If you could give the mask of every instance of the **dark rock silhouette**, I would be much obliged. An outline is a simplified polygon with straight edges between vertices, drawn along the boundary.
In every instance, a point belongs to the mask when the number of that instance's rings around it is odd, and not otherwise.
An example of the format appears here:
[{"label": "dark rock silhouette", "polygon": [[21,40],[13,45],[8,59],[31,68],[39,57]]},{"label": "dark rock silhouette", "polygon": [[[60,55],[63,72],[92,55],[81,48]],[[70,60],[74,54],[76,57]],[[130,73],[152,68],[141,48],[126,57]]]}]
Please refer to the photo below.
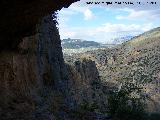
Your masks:
[{"label": "dark rock silhouette", "polygon": [[29,0],[11,0],[13,1],[7,0],[1,0],[0,3],[0,12],[1,16],[0,23],[0,34],[1,32],[0,39],[0,48],[1,50],[6,48],[7,49],[16,48],[18,44],[24,37],[34,35],[36,32],[36,26],[41,19],[48,14],[54,13],[55,11],[60,10],[64,7],[68,7],[71,3],[78,1],[79,0],[53,0],[33,0],[35,1]]},{"label": "dark rock silhouette", "polygon": [[[80,77],[79,79],[77,78],[74,79],[73,76],[70,76],[72,72],[67,69],[63,59],[63,55],[61,46],[61,42],[58,30],[54,21],[51,15],[47,15],[49,16],[44,17],[41,22],[37,26],[37,30],[36,34],[28,37],[24,37],[17,46],[16,50],[3,49],[0,54],[0,111],[0,116],[1,120],[16,120],[20,119],[27,120],[54,120],[59,116],[64,115],[63,120],[72,119],[68,114],[64,112],[62,108],[73,109],[84,100],[92,101],[97,98],[93,98],[92,95],[94,92],[98,95],[102,94],[100,90],[95,90],[93,83],[99,81],[98,74],[94,61],[84,61],[78,65],[79,64],[75,64],[74,69],[76,69],[74,77]],[[105,100],[100,97],[97,97],[100,100]],[[76,86],[80,89],[77,91]],[[86,89],[85,86],[89,86]],[[79,99],[76,99],[78,95]],[[83,83],[84,81],[85,85]]]},{"label": "dark rock silhouette", "polygon": [[66,89],[63,87],[67,87],[65,80],[67,80],[66,77],[65,67],[63,59],[61,46],[59,34],[55,24],[52,19],[51,14],[43,19],[41,23],[38,28],[39,28],[38,33],[32,36],[23,38],[22,42],[18,46],[18,50],[12,51],[5,51],[1,52],[0,57],[0,93],[1,97],[0,102],[0,107],[2,110],[0,115],[2,120],[5,119],[21,119],[19,118],[28,119],[36,119],[37,112],[39,112],[39,118],[46,120],[50,118],[44,117],[45,116],[49,116],[46,109],[48,109],[49,105],[53,99],[51,95],[54,90],[60,91],[64,90],[63,93]]}]

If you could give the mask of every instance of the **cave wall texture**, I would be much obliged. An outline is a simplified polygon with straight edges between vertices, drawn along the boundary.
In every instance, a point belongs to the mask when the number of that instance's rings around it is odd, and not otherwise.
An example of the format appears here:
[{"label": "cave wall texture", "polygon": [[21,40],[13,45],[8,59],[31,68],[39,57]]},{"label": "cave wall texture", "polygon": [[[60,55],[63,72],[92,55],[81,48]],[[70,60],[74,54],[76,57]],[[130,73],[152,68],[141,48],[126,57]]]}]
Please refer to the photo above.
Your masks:
[{"label": "cave wall texture", "polygon": [[[55,11],[62,9],[64,7],[66,7],[79,0],[11,0],[13,1],[6,0],[0,0],[0,11],[1,15],[0,24],[0,120],[73,120],[68,117],[69,110],[75,108],[85,100],[93,101],[99,101],[100,98],[97,100],[95,100],[95,96],[100,96],[101,92],[98,88],[97,95],[93,95],[96,90],[96,88],[92,85],[95,81],[99,82],[98,73],[95,63],[92,61],[86,61],[80,62],[78,66],[67,67],[64,62],[59,32],[56,26],[56,21],[53,21],[53,14],[56,19]],[[84,84],[80,85],[83,80]],[[86,68],[86,73],[83,72]],[[86,89],[83,88],[85,84]],[[92,117],[96,117],[90,114]],[[81,117],[75,120],[81,119]],[[90,119],[94,120],[93,118]]]},{"label": "cave wall texture", "polygon": [[[56,98],[60,97],[60,100],[62,100],[61,95],[62,92],[58,93],[60,91],[64,90],[63,93],[65,93],[65,89],[67,82],[66,75],[61,46],[59,33],[51,14],[60,9],[64,7],[68,7],[69,5],[77,0],[17,0],[0,0],[0,12],[1,16],[0,23],[0,97],[0,120],[21,120],[19,119],[27,120],[49,120],[54,119],[54,115],[48,112],[53,110],[51,103],[56,105],[59,103],[53,103],[53,97],[57,94]],[[57,108],[54,106],[54,110]]]},{"label": "cave wall texture", "polygon": [[20,41],[17,47],[17,50],[5,50],[1,51],[0,56],[0,115],[0,119],[3,120],[32,119],[30,120],[38,119],[42,119],[47,120],[51,116],[47,112],[50,105],[54,100],[52,95],[54,91],[62,92],[67,85],[65,84],[61,84],[62,82],[65,83],[67,77],[65,75],[65,67],[63,58],[61,45],[59,33],[57,28],[54,22],[53,23],[52,14],[44,17],[38,25],[36,34],[31,36],[25,37]]},{"label": "cave wall texture", "polygon": [[0,23],[0,50],[5,49],[11,49],[16,48],[18,44],[22,39],[22,38],[27,36],[34,35],[36,31],[36,26],[38,23],[45,15],[53,13],[55,11],[60,10],[64,7],[67,7],[74,2],[79,1],[77,0],[1,0],[0,3],[0,12],[1,16]]}]

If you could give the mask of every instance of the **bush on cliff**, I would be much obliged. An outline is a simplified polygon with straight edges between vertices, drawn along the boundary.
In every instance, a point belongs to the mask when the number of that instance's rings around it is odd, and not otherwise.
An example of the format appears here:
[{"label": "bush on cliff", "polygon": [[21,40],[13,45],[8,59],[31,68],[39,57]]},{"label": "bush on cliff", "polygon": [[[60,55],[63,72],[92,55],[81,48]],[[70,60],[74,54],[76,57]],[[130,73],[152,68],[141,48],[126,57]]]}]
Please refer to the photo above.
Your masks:
[{"label": "bush on cliff", "polygon": [[141,89],[138,84],[136,84],[128,81],[123,83],[122,83],[119,89],[120,90],[113,91],[109,96],[108,102],[109,106],[109,112],[114,119],[115,120],[147,120],[147,114],[146,114],[144,109],[145,103],[143,99],[140,94],[141,93]]}]

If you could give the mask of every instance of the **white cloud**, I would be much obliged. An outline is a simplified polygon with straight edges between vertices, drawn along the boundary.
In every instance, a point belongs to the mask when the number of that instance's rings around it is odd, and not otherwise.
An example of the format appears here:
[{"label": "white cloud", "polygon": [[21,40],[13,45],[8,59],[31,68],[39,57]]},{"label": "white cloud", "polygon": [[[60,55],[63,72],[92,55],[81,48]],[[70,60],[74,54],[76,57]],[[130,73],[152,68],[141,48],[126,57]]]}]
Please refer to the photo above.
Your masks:
[{"label": "white cloud", "polygon": [[153,24],[152,23],[140,25],[138,24],[132,24],[128,25],[124,24],[117,24],[107,23],[102,26],[96,29],[99,31],[104,32],[127,32],[125,31],[132,32],[137,32],[135,31],[143,32],[149,30],[153,27]]},{"label": "white cloud", "polygon": [[131,11],[131,13],[127,16],[118,16],[115,18],[120,19],[127,19],[131,20],[139,18],[143,18],[147,16],[148,15],[149,15],[148,11],[133,11],[135,10]]},{"label": "white cloud", "polygon": [[84,18],[84,20],[90,20],[94,18],[94,15],[90,8],[85,6],[79,6],[77,3],[79,2],[72,4],[69,8],[65,9],[67,8],[63,8],[59,13],[61,14],[62,12],[64,16],[71,16],[75,14],[79,14],[79,13],[83,14]]},{"label": "white cloud", "polygon": [[[64,30],[64,32],[62,34],[65,38],[72,38],[76,37],[76,32],[75,32],[71,30]],[[65,37],[65,36],[66,36],[67,37]]]},{"label": "white cloud", "polygon": [[96,28],[97,27],[86,27],[88,26],[77,27],[69,26],[67,23],[68,21],[72,19],[73,21],[72,15],[79,14],[79,13],[84,15],[84,20],[90,20],[97,16],[93,13],[91,8],[88,6],[81,6],[77,1],[77,4],[73,4],[68,8],[63,11],[63,8],[62,10],[62,14],[60,13],[61,19],[60,17],[59,24],[59,29],[61,37],[61,39],[68,38],[68,37],[73,38],[78,38],[88,40],[92,40],[106,43],[106,42],[110,43],[112,42],[112,38],[119,37],[127,35],[136,35],[144,32],[149,30],[153,28],[154,26],[151,22],[156,19],[159,19],[160,17],[160,9],[152,10],[146,10],[145,7],[142,9],[132,8],[126,7],[117,9],[120,10],[120,13],[128,12],[128,15],[120,15],[115,17],[118,19],[125,20],[123,19],[132,20],[142,20],[146,19],[149,21],[144,21],[144,24],[138,24],[136,21],[136,24],[125,24],[125,22],[122,22],[122,24],[118,24],[108,23],[103,24]]},{"label": "white cloud", "polygon": [[[150,21],[154,20],[155,19],[159,19],[160,17],[160,10],[159,5],[160,7],[160,1],[158,0],[147,1],[147,0],[116,0],[83,0],[80,1],[75,3],[71,5],[71,8],[77,9],[77,11],[83,11],[83,14],[85,10],[83,9],[87,8],[98,7],[104,7],[106,9],[117,9],[122,10],[128,12],[129,12],[129,14],[128,16],[124,16],[120,15],[115,18],[120,19],[126,19],[131,20],[142,19],[146,19]],[[100,2],[100,4],[87,4],[85,3],[90,1],[93,2]],[[107,5],[106,6],[106,2],[111,2],[114,4]],[[126,2],[126,3],[116,4],[114,3],[117,2]],[[130,4],[126,4],[128,2],[133,2],[134,4],[135,5]],[[151,4],[151,2],[156,2],[156,4]],[[137,3],[140,2],[141,2],[141,4]],[[82,9],[84,10],[80,10],[81,9]],[[105,3],[102,3],[103,2]]]},{"label": "white cloud", "polygon": [[150,21],[159,19],[160,17],[160,13],[156,11],[160,11],[158,10],[144,10],[136,11],[138,10],[129,9],[127,10],[125,9],[123,10],[129,12],[129,15],[125,16],[120,15],[115,17],[117,18],[115,19],[122,20],[120,19],[124,20],[122,19],[133,20],[141,20],[141,19]]},{"label": "white cloud", "polygon": [[[102,6],[106,8],[104,9],[120,9],[118,10],[125,12],[123,11],[130,13],[127,15],[120,15],[116,16],[116,19],[119,20],[137,20],[144,20],[151,21],[155,20],[160,19],[160,11],[159,4],[160,6],[160,1],[155,0],[151,0],[154,2],[155,1],[158,3],[155,5],[148,4],[142,5],[122,5],[115,5],[113,4],[109,6],[99,4],[101,5],[98,6],[102,7]],[[83,14],[84,18],[84,20],[90,20],[96,17],[90,8],[95,7],[95,5],[87,5],[86,2],[87,0],[80,1],[73,4],[68,8],[63,8],[59,13],[61,14],[62,12],[66,19],[68,19],[68,16],[71,16],[75,14],[79,14],[79,13]],[[125,2],[135,2],[135,3],[140,1],[141,2],[143,3],[150,2],[152,1],[141,0],[125,0]],[[114,4],[114,2],[118,2],[118,1],[122,2],[122,0],[109,0],[112,1]],[[106,0],[96,0],[94,1],[106,2]],[[97,5],[96,6],[97,8]]]},{"label": "white cloud", "polygon": [[68,37],[73,38],[78,38],[88,40],[94,40],[94,41],[106,43],[106,42],[111,43],[113,38],[118,37],[132,35],[136,35],[144,32],[153,28],[153,24],[151,23],[139,25],[140,24],[132,24],[128,25],[122,24],[117,24],[107,23],[97,28],[93,28],[75,27],[60,27],[60,29],[61,39],[68,38]]},{"label": "white cloud", "polygon": [[93,18],[93,14],[91,10],[90,9],[86,9],[84,12],[85,19],[84,17],[85,20],[89,20]]}]

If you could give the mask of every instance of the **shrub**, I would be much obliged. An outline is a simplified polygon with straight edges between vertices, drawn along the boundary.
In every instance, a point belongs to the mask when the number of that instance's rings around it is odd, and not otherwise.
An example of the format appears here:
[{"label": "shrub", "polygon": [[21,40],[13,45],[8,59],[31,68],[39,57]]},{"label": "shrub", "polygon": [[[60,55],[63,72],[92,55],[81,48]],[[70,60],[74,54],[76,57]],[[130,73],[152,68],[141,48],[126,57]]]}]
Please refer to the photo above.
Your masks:
[{"label": "shrub", "polygon": [[132,83],[128,81],[123,83],[119,90],[114,91],[110,93],[108,101],[109,107],[109,112],[114,119],[115,120],[147,120],[147,116],[144,110],[144,108],[145,102],[144,104],[143,99],[140,95],[141,89],[137,84]]}]

